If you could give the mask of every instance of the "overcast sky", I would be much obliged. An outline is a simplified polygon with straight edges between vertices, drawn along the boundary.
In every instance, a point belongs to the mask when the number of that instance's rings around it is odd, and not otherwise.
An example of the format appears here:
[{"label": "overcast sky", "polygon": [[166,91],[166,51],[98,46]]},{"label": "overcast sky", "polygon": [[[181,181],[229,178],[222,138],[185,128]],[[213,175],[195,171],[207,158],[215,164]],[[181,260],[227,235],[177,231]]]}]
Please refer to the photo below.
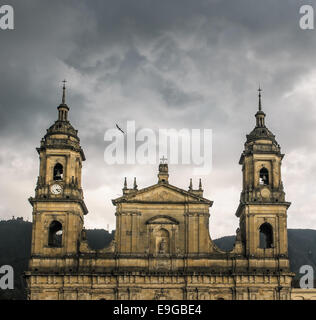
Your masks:
[{"label": "overcast sky", "polygon": [[86,228],[114,228],[115,218],[111,200],[120,196],[125,175],[130,186],[136,175],[139,189],[157,183],[157,165],[107,165],[103,158],[105,148],[104,133],[118,123],[124,130],[127,120],[135,120],[137,128],[213,129],[213,171],[207,176],[193,176],[193,165],[169,165],[170,184],[187,189],[190,177],[197,188],[198,178],[202,178],[205,197],[214,201],[211,211],[210,232],[212,238],[234,234],[239,222],[235,214],[241,190],[241,168],[238,162],[247,135],[254,127],[258,101],[257,90],[259,82],[263,89],[263,109],[267,115],[266,126],[275,134],[285,156],[282,168],[286,199],[292,203],[288,213],[288,228],[316,228],[316,66],[315,62],[316,30],[303,30],[299,28],[299,5],[311,3],[316,8],[315,1],[235,0],[177,0],[159,1],[155,0],[59,1],[29,0],[25,1],[6,1],[15,8],[15,31],[0,31],[0,169],[1,183],[0,219],[5,219],[13,216],[22,216],[31,220],[32,209],[26,199],[34,194],[39,162],[36,150],[47,129],[57,118],[57,108],[61,98],[61,80],[67,79],[67,102],[70,108],[69,119],[79,134],[87,159],[84,163],[83,180],[84,194],[89,213],[85,218]]}]

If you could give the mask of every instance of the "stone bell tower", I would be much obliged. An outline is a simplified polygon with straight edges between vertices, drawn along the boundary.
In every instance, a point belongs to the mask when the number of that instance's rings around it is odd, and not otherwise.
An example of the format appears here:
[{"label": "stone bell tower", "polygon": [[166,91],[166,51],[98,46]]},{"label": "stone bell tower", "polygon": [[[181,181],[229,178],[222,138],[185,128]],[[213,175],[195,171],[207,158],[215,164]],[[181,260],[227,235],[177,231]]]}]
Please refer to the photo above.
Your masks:
[{"label": "stone bell tower", "polygon": [[69,108],[65,101],[65,81],[64,81],[62,98],[62,102],[58,107],[58,120],[48,129],[37,150],[40,162],[39,174],[35,191],[35,197],[28,198],[33,208],[32,252],[32,257],[30,265],[31,269],[42,265],[37,257],[60,257],[72,255],[78,253],[78,243],[80,239],[83,227],[83,216],[88,212],[83,199],[83,194],[81,184],[81,176],[82,162],[86,160],[76,131],[72,126],[68,120],[68,114]]},{"label": "stone bell tower", "polygon": [[265,114],[262,110],[261,99],[261,90],[259,87],[259,109],[256,114],[256,125],[252,132],[247,136],[245,147],[238,164],[242,165],[243,181],[243,188],[241,193],[240,202],[236,214],[240,219],[240,229],[241,239],[245,249],[245,253],[249,258],[258,259],[267,258],[270,264],[265,267],[272,268],[288,268],[287,216],[287,210],[291,203],[285,201],[285,195],[281,175],[281,168],[282,160],[284,156],[281,152],[280,147],[271,131],[265,126]]}]

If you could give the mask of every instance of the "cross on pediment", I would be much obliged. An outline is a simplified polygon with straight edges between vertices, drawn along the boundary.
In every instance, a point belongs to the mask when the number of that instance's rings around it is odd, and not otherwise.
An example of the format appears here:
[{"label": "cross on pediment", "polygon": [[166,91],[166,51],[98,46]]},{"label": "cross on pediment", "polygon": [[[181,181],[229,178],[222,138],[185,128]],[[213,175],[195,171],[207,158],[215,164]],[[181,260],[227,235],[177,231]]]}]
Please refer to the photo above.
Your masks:
[{"label": "cross on pediment", "polygon": [[167,162],[167,158],[166,158],[163,156],[160,160],[162,164],[168,163]]}]

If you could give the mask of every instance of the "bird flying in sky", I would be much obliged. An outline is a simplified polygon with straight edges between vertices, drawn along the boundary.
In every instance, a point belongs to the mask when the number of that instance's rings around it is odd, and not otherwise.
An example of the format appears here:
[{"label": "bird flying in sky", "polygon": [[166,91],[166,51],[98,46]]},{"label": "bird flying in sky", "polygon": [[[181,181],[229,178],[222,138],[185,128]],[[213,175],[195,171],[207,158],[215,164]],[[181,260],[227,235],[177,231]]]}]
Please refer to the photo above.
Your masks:
[{"label": "bird flying in sky", "polygon": [[126,133],[116,124],[117,129],[119,130],[124,134]]}]

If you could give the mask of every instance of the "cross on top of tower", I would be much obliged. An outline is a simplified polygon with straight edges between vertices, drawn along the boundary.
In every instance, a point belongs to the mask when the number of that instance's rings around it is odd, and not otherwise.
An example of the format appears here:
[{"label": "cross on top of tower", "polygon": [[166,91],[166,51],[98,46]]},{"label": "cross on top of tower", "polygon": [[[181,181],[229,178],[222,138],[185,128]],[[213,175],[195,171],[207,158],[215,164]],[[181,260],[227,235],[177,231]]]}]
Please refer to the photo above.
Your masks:
[{"label": "cross on top of tower", "polygon": [[160,157],[160,163],[164,164],[167,163],[167,158],[164,157],[164,155],[161,159]]}]

